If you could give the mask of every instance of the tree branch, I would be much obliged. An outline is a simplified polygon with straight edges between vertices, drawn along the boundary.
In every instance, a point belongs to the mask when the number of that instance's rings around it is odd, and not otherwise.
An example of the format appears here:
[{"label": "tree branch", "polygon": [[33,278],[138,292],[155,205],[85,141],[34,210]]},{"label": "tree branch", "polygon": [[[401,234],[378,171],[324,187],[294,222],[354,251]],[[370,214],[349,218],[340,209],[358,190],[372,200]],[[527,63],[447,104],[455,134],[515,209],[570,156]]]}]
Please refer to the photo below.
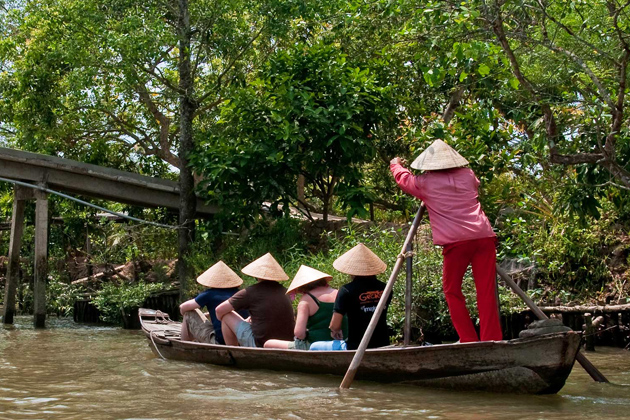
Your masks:
[{"label": "tree branch", "polygon": [[616,106],[613,107],[612,112],[613,120],[611,126],[611,130],[606,138],[604,149],[609,158],[615,160],[616,138],[620,131],[623,123],[624,107],[625,94],[627,82],[627,69],[630,58],[630,49],[626,49],[621,64],[619,75],[619,82],[617,102]]},{"label": "tree branch", "polygon": [[615,183],[611,181],[604,182],[606,183],[596,185],[596,187],[602,187],[608,185],[609,185],[622,189],[629,191],[630,191],[630,187]]},{"label": "tree branch", "polygon": [[[620,40],[624,46],[624,48],[626,51],[630,48],[628,43],[625,38],[627,35],[619,28],[618,24],[618,20],[620,15],[624,9],[630,5],[630,0],[622,6],[616,9],[613,16],[613,24],[618,34]],[[609,1],[608,6],[612,9],[615,5]]]},{"label": "tree branch", "polygon": [[554,45],[550,39],[545,35],[546,42],[540,43],[551,50],[565,55],[570,58],[576,63],[580,66],[593,82],[596,86],[600,96],[607,104],[612,110],[615,106],[606,88],[599,79],[585,62],[578,56],[576,54],[561,47]]},{"label": "tree branch", "polygon": [[0,126],[0,132],[2,132],[9,135],[15,135],[16,133],[16,132],[10,129],[6,128],[1,125]]},{"label": "tree branch", "polygon": [[555,152],[550,154],[550,161],[553,163],[568,165],[583,164],[583,163],[596,164],[602,162],[605,158],[604,153],[584,153],[568,155],[562,155]]},{"label": "tree branch", "polygon": [[221,85],[223,77],[228,73],[235,64],[242,56],[252,46],[255,41],[262,33],[266,25],[263,25],[259,30],[249,41],[246,45],[228,64],[218,77],[214,87],[200,97],[197,101],[198,104],[200,104],[211,95],[217,91]]},{"label": "tree branch", "polygon": [[208,104],[198,108],[197,109],[194,113],[193,118],[194,118],[204,113],[213,109],[225,100],[225,98],[220,98]]},{"label": "tree branch", "polygon": [[171,120],[160,111],[155,103],[151,100],[150,95],[144,84],[138,83],[136,86],[136,90],[142,103],[144,103],[157,121],[160,129],[159,140],[159,147],[157,155],[169,163],[179,168],[181,167],[181,161],[170,149],[170,144],[169,137]]},{"label": "tree branch", "polygon": [[630,190],[630,173],[622,167],[615,161],[607,159],[603,163],[604,167],[615,177],[619,180]]},{"label": "tree branch", "polygon": [[168,88],[179,94],[183,94],[182,90],[177,86],[173,84],[161,74],[156,73],[155,69],[151,69],[151,68],[148,69],[143,66],[140,66],[141,70],[146,73],[155,78],[163,84]]},{"label": "tree branch", "polygon": [[[142,131],[140,128],[120,118],[120,117],[108,110],[103,108],[99,108],[98,110],[103,113],[110,117],[119,127],[119,131],[121,131],[138,142],[142,142],[141,138],[128,129],[138,130],[136,131]],[[146,133],[143,133],[146,138]]]},{"label": "tree branch", "polygon": [[[514,75],[529,93],[535,101],[539,103],[544,117],[548,139],[550,143],[550,149],[552,156],[556,151],[556,140],[558,136],[556,121],[550,106],[541,100],[535,88],[523,74],[518,61],[510,45],[505,32],[502,19],[499,0],[495,1],[496,16],[488,16],[488,20],[492,23],[492,28],[509,60]],[[484,9],[489,14],[485,6]]]},{"label": "tree branch", "polygon": [[546,7],[541,0],[537,0],[543,14],[550,20],[565,31],[568,34],[591,49],[598,52],[602,56],[606,58],[612,62],[615,66],[619,66],[619,63],[612,57],[604,51],[599,48],[593,44],[585,40],[580,37],[572,30],[552,16],[548,13]]},{"label": "tree branch", "polygon": [[458,107],[462,97],[465,90],[463,86],[458,86],[451,94],[449,102],[443,114],[442,118],[445,125],[448,126],[450,122],[454,115],[457,108]]}]

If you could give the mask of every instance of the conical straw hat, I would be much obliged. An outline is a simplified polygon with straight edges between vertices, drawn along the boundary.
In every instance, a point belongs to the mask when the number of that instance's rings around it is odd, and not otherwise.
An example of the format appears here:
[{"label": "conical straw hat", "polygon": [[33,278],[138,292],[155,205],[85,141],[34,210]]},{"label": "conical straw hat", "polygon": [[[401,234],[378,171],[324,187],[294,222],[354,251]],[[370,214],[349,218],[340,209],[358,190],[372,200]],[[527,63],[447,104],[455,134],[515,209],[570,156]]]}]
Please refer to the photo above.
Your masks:
[{"label": "conical straw hat", "polygon": [[313,282],[322,279],[332,280],[332,276],[310,267],[303,265],[301,265],[293,280],[288,288],[287,295],[300,287]]},{"label": "conical straw hat", "polygon": [[241,271],[245,274],[262,280],[283,281],[288,280],[289,278],[282,268],[269,252],[261,257],[244,267]]},{"label": "conical straw hat", "polygon": [[367,276],[376,275],[382,273],[386,270],[387,266],[378,256],[362,243],[360,243],[342,255],[334,261],[333,266],[335,269],[343,273],[356,276]]},{"label": "conical straw hat", "polygon": [[227,288],[238,287],[244,282],[239,276],[222,261],[219,261],[207,270],[197,278],[197,282],[207,287],[214,288]]},{"label": "conical straw hat", "polygon": [[415,159],[411,165],[412,168],[420,170],[440,170],[461,167],[468,165],[470,163],[454,149],[446,144],[443,140],[437,139]]}]

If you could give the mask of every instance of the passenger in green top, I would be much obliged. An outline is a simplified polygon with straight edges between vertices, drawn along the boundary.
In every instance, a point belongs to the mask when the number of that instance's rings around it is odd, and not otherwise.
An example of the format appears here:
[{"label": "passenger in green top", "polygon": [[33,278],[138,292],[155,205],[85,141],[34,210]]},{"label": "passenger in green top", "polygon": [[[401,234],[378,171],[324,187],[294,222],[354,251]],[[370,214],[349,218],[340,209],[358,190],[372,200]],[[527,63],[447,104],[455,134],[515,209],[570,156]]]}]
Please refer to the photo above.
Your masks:
[{"label": "passenger in green top", "polygon": [[317,341],[329,341],[333,339],[329,327],[333,312],[334,303],[337,296],[337,290],[329,286],[329,281],[332,280],[332,276],[307,266],[302,265],[296,275],[288,289],[286,294],[297,293],[302,294],[297,310],[296,324],[294,330],[295,340],[291,341],[273,339],[265,342],[264,347],[270,348],[309,350],[310,343]]}]

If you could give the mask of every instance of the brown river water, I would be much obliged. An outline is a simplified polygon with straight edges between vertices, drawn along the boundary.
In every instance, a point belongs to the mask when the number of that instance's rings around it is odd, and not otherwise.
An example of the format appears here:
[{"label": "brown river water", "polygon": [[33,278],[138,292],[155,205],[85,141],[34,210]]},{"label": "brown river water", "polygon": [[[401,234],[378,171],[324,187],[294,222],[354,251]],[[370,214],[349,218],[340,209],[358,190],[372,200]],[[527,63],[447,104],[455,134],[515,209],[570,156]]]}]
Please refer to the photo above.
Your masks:
[{"label": "brown river water", "polygon": [[353,389],[339,393],[340,377],[265,371],[247,371],[201,364],[160,360],[151,353],[143,333],[113,328],[76,325],[71,320],[51,319],[47,330],[33,330],[30,317],[17,317],[15,327],[0,327],[0,419],[327,419],[331,418],[352,419],[379,418],[461,419],[630,419],[630,351],[602,347],[587,356],[614,384],[597,384],[576,364],[563,390],[557,395],[537,396],[445,391],[400,385],[385,385],[368,382],[355,382]]}]

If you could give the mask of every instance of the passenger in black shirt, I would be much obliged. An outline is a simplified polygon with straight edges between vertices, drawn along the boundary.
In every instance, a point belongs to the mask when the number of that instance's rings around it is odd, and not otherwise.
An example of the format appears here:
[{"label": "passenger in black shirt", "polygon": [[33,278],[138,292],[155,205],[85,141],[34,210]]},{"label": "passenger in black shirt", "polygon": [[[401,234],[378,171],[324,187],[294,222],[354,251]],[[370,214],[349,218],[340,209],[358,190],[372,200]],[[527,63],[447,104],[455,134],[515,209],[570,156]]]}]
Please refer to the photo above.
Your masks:
[{"label": "passenger in black shirt", "polygon": [[[348,331],[347,350],[357,349],[366,330],[386,285],[377,279],[376,275],[386,271],[386,264],[363,244],[359,244],[341,256],[333,263],[333,267],[339,271],[352,276],[352,281],[340,288],[335,303],[333,317],[331,321],[330,328],[334,337],[338,338],[340,334],[341,324],[344,314],[348,319]],[[389,331],[386,323],[387,313],[387,308],[391,300],[391,295],[382,313],[367,348],[381,347],[389,345]]]}]

